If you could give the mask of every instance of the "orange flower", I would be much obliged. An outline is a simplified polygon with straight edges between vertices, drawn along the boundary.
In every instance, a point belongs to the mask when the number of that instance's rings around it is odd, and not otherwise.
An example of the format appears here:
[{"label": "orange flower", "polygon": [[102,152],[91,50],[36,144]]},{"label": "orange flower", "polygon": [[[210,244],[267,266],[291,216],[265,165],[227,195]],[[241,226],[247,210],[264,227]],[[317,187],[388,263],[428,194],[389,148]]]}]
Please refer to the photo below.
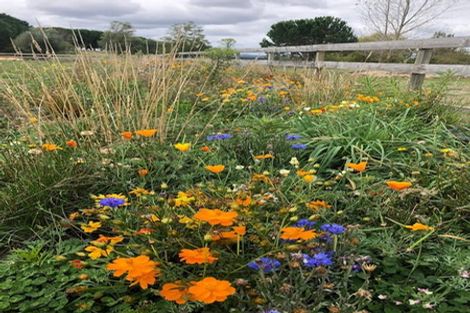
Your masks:
[{"label": "orange flower", "polygon": [[300,227],[285,227],[281,229],[282,233],[280,237],[281,239],[290,240],[309,240],[315,238],[317,235],[314,230],[305,230],[304,228]]},{"label": "orange flower", "polygon": [[188,249],[182,249],[180,253],[179,254],[180,259],[188,264],[204,264],[206,263],[211,264],[218,260],[217,259],[217,258],[212,255],[209,249],[210,248],[204,247],[205,248],[200,248],[192,250]]},{"label": "orange flower", "polygon": [[154,232],[154,230],[149,228],[143,228],[139,229],[136,233],[136,234],[141,235],[148,235]]},{"label": "orange flower", "polygon": [[208,146],[204,146],[200,148],[200,151],[205,152],[210,152],[211,151],[209,147]]},{"label": "orange flower", "polygon": [[347,163],[346,165],[347,167],[352,169],[358,172],[362,172],[365,171],[367,164],[367,162],[362,162],[358,163]]},{"label": "orange flower", "polygon": [[193,286],[189,287],[188,291],[193,299],[206,304],[210,304],[216,302],[222,302],[226,300],[228,296],[232,295],[237,291],[231,285],[229,281],[222,280],[218,280],[213,277],[207,277],[197,282],[193,282]]},{"label": "orange flower", "polygon": [[315,172],[314,170],[305,170],[299,169],[301,170],[297,170],[296,173],[299,177],[303,177],[308,175],[312,175],[316,173]]},{"label": "orange flower", "polygon": [[145,137],[150,137],[154,136],[157,132],[157,130],[155,129],[143,129],[141,130],[137,130],[135,133],[140,136]]},{"label": "orange flower", "polygon": [[74,140],[70,140],[66,142],[66,145],[71,148],[76,148],[78,145],[76,141]]},{"label": "orange flower", "polygon": [[60,150],[62,150],[62,148],[54,144],[50,143],[45,143],[42,145],[42,149],[50,152]]},{"label": "orange flower", "polygon": [[316,201],[312,201],[306,204],[308,208],[315,210],[317,210],[321,208],[329,208],[333,207],[326,202],[322,200],[314,200]]},{"label": "orange flower", "polygon": [[237,213],[232,211],[226,212],[216,209],[211,210],[211,209],[202,208],[192,217],[194,218],[208,223],[211,225],[215,225],[230,226],[234,223],[234,219],[239,215]]},{"label": "orange flower", "polygon": [[149,170],[147,169],[140,169],[138,170],[138,174],[141,178],[142,177],[146,176],[149,172]]},{"label": "orange flower", "polygon": [[126,140],[131,140],[133,136],[132,132],[129,131],[125,131],[121,133],[122,138]]},{"label": "orange flower", "polygon": [[217,174],[221,173],[225,168],[225,166],[223,165],[207,165],[205,168],[211,172]]},{"label": "orange flower", "polygon": [[142,255],[141,256],[128,258],[119,258],[115,259],[112,263],[108,264],[106,268],[109,270],[114,271],[114,277],[119,277],[126,273],[127,273],[126,280],[132,282],[131,286],[137,284],[139,284],[142,289],[147,289],[149,285],[153,285],[156,280],[156,276],[159,276],[160,271],[157,267],[159,263],[152,261],[148,256]]},{"label": "orange flower", "polygon": [[313,175],[305,175],[304,177],[303,175],[303,180],[308,183],[312,183],[315,179],[316,177]]},{"label": "orange flower", "polygon": [[87,246],[84,250],[88,252],[90,252],[88,256],[93,260],[99,259],[99,258],[108,256],[113,250],[113,246],[109,246],[105,249],[91,245],[89,246]]},{"label": "orange flower", "polygon": [[408,225],[404,227],[413,231],[433,231],[434,229],[434,227],[428,226],[420,223],[416,223],[412,225]]},{"label": "orange flower", "polygon": [[84,232],[89,233],[91,233],[95,231],[103,225],[99,222],[88,221],[90,222],[87,224],[81,225],[81,229],[82,228]]},{"label": "orange flower", "polygon": [[185,285],[180,281],[176,281],[172,283],[167,283],[162,286],[162,291],[161,289],[160,294],[165,300],[169,301],[173,301],[177,303],[178,304],[185,304],[188,300],[192,300],[190,295],[188,291],[188,287]]},{"label": "orange flower", "polygon": [[266,159],[270,159],[274,158],[272,154],[265,154],[263,155],[257,155],[253,157],[258,160]]},{"label": "orange flower", "polygon": [[246,233],[246,227],[244,226],[234,226],[232,231],[227,231],[215,233],[211,235],[211,240],[215,241],[222,240],[236,240],[240,237],[245,235]]},{"label": "orange flower", "polygon": [[250,205],[252,201],[251,197],[249,196],[247,196],[247,197],[243,199],[241,198],[237,198],[235,201],[237,205],[245,207],[251,206]]},{"label": "orange flower", "polygon": [[388,187],[396,191],[398,191],[406,189],[412,186],[412,184],[411,182],[403,181],[405,182],[393,181],[387,181],[386,183]]}]

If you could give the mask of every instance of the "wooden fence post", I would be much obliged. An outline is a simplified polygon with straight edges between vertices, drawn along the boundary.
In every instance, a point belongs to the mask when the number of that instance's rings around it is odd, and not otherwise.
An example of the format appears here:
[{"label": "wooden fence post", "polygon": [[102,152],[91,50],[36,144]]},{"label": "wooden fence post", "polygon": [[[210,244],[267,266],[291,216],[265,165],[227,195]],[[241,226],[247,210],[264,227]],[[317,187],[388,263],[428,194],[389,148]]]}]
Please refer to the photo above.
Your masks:
[{"label": "wooden fence post", "polygon": [[323,51],[317,51],[315,54],[315,60],[314,64],[315,70],[315,74],[318,75],[320,74],[321,70],[324,66],[323,61],[324,63],[325,57],[325,52]]},{"label": "wooden fence post", "polygon": [[[417,90],[421,89],[422,86],[425,78],[425,74],[421,73],[411,73],[409,84],[409,88],[412,90]],[[416,57],[415,64],[415,65],[428,64],[430,63],[432,55],[432,49],[419,49]]]}]

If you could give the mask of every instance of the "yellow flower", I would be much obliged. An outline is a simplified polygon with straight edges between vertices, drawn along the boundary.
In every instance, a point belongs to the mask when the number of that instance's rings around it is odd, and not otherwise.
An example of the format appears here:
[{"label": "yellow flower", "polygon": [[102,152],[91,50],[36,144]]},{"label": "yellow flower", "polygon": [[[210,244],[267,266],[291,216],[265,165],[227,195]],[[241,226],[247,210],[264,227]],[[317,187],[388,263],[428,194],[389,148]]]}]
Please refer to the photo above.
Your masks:
[{"label": "yellow flower", "polygon": [[313,175],[305,175],[304,177],[303,175],[303,180],[308,183],[312,183],[315,179],[316,177]]},{"label": "yellow flower", "polygon": [[100,222],[95,222],[91,221],[87,224],[81,225],[81,229],[82,228],[84,232],[89,233],[91,233],[95,231],[102,226]]},{"label": "yellow flower", "polygon": [[189,197],[189,195],[187,193],[183,192],[178,192],[178,196],[175,200],[175,205],[176,207],[185,206],[189,205],[191,202],[195,201],[195,198],[193,197]]},{"label": "yellow flower", "polygon": [[106,250],[103,249],[92,245],[85,247],[85,251],[90,252],[88,255],[91,259],[95,260],[100,258],[101,257],[105,257],[109,255],[113,250],[113,247],[111,246],[107,246]]},{"label": "yellow flower", "polygon": [[420,223],[416,223],[412,225],[408,225],[404,227],[413,231],[433,231],[434,229],[434,227],[428,226]]},{"label": "yellow flower", "polygon": [[266,154],[262,155],[256,155],[254,158],[257,160],[268,159],[272,159],[274,158],[272,154]]},{"label": "yellow flower", "polygon": [[189,143],[178,143],[173,146],[178,150],[182,152],[186,152],[190,150],[191,146],[191,144]]}]

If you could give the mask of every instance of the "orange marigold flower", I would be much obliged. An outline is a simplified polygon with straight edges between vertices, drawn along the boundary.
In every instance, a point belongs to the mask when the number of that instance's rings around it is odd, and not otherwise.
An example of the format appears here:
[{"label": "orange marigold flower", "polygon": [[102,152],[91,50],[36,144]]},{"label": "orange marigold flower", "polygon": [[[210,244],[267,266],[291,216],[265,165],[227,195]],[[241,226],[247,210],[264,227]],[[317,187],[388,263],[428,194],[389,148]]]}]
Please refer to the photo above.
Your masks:
[{"label": "orange marigold flower", "polygon": [[210,147],[206,146],[204,146],[200,148],[200,151],[205,152],[210,152],[211,151]]},{"label": "orange marigold flower", "polygon": [[229,226],[233,225],[235,218],[239,215],[233,211],[225,212],[218,209],[210,209],[202,208],[192,217],[198,220],[207,222],[211,225],[216,225]]},{"label": "orange marigold flower", "polygon": [[361,162],[357,163],[347,163],[346,165],[347,167],[352,169],[358,172],[362,172],[365,171],[367,164],[367,162]]},{"label": "orange marigold flower", "polygon": [[321,208],[329,208],[333,207],[326,202],[322,200],[315,200],[306,204],[308,208],[315,210],[317,210]]},{"label": "orange marigold flower", "polygon": [[272,159],[274,158],[272,154],[266,154],[262,155],[257,155],[253,157],[258,160],[267,159]]},{"label": "orange marigold flower", "polygon": [[150,137],[154,136],[157,132],[157,130],[155,129],[141,129],[143,130],[139,130],[135,131],[136,134],[143,137]]},{"label": "orange marigold flower", "polygon": [[302,227],[285,227],[281,229],[282,233],[280,237],[281,239],[290,240],[309,240],[315,238],[317,235],[314,230],[306,230]]},{"label": "orange marigold flower", "polygon": [[138,174],[140,177],[144,177],[144,176],[148,175],[149,171],[150,170],[146,169],[142,168],[144,169],[140,169],[138,170]]},{"label": "orange marigold flower", "polygon": [[217,258],[212,255],[209,249],[210,248],[204,247],[205,248],[192,249],[194,250],[188,249],[182,249],[180,253],[179,254],[180,259],[188,264],[203,264],[207,263],[211,264],[218,260],[217,259]]},{"label": "orange marigold flower", "polygon": [[397,181],[387,181],[386,183],[388,187],[394,190],[398,191],[406,189],[411,187],[413,183],[405,181],[401,182]]},{"label": "orange marigold flower", "polygon": [[178,150],[182,152],[186,152],[190,150],[191,146],[191,144],[189,143],[178,143],[173,146]]},{"label": "orange marigold flower", "polygon": [[223,280],[218,280],[213,277],[207,277],[197,282],[193,282],[193,284],[188,290],[193,300],[208,304],[216,302],[222,302],[226,300],[228,296],[232,295],[237,291],[231,285],[229,281]]},{"label": "orange marigold flower", "polygon": [[62,150],[62,148],[54,144],[50,143],[45,143],[42,145],[42,149],[46,151],[53,152],[53,151]]},{"label": "orange marigold flower", "polygon": [[121,135],[123,139],[127,140],[131,140],[133,136],[132,132],[128,131],[123,131],[125,132],[121,132]]},{"label": "orange marigold flower", "polygon": [[117,258],[111,263],[106,266],[107,270],[114,271],[114,277],[119,277],[126,273],[127,273],[126,280],[132,282],[131,286],[137,284],[139,284],[142,289],[147,289],[149,285],[153,285],[156,281],[156,276],[159,276],[160,271],[157,267],[159,263],[152,261],[148,256],[142,255],[141,256],[128,258]]},{"label": "orange marigold flower", "polygon": [[207,165],[205,168],[211,172],[217,174],[221,173],[225,168],[225,166],[223,165]]},{"label": "orange marigold flower", "polygon": [[176,281],[172,283],[167,283],[162,286],[162,290],[160,290],[160,294],[165,300],[169,301],[173,301],[177,303],[178,304],[185,304],[188,300],[192,300],[190,295],[188,291],[188,286],[183,283],[180,281]]},{"label": "orange marigold flower", "polygon": [[412,225],[408,225],[404,227],[413,231],[433,231],[434,229],[434,227],[428,226],[421,223],[416,223]]},{"label": "orange marigold flower", "polygon": [[76,148],[78,145],[76,141],[74,140],[70,140],[66,142],[66,145],[71,148]]}]

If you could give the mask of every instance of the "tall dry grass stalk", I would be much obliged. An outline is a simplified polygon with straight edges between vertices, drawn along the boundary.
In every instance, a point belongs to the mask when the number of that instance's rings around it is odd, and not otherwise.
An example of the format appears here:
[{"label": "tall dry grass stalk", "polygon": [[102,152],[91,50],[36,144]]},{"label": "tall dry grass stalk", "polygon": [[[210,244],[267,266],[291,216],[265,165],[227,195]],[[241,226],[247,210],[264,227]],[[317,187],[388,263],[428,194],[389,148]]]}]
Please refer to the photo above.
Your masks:
[{"label": "tall dry grass stalk", "polygon": [[73,60],[63,61],[52,52],[47,60],[37,61],[21,61],[17,64],[20,69],[1,82],[4,86],[3,96],[6,100],[21,117],[37,121],[37,129],[40,139],[47,135],[47,129],[49,122],[65,125],[64,133],[71,130],[78,133],[84,130],[89,130],[101,135],[106,142],[112,141],[120,131],[153,128],[158,129],[159,139],[164,142],[172,128],[181,126],[176,123],[179,113],[178,104],[185,89],[193,76],[198,72],[199,62],[177,60],[175,51],[162,55],[139,56],[128,53],[118,53],[95,52],[77,50],[76,56]]}]

